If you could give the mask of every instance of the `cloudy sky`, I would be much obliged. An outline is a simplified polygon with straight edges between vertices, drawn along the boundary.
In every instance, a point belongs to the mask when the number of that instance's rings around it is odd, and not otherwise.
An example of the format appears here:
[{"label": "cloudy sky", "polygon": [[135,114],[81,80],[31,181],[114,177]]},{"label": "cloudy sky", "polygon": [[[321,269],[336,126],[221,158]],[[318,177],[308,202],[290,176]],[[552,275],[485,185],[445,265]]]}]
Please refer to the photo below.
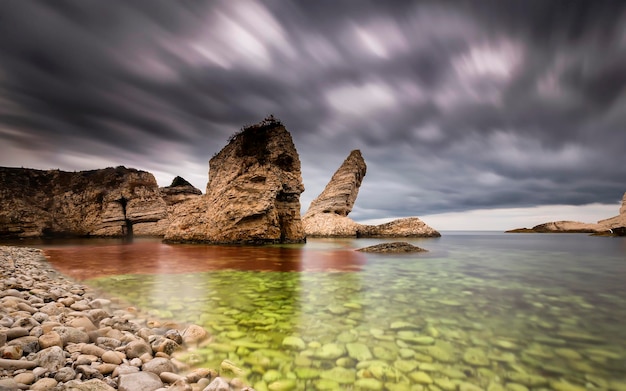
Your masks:
[{"label": "cloudy sky", "polygon": [[179,174],[204,191],[210,159],[242,125],[256,123],[269,114],[277,115],[291,132],[300,155],[306,192],[300,198],[305,209],[353,148],[361,150],[369,168],[351,217],[358,221],[375,221],[391,217],[418,216],[437,229],[506,229],[563,219],[593,222],[617,214],[626,183],[626,3],[598,1],[297,1],[40,1],[25,0],[0,2],[0,165],[44,169],[81,170],[123,165],[153,172],[162,187]]}]

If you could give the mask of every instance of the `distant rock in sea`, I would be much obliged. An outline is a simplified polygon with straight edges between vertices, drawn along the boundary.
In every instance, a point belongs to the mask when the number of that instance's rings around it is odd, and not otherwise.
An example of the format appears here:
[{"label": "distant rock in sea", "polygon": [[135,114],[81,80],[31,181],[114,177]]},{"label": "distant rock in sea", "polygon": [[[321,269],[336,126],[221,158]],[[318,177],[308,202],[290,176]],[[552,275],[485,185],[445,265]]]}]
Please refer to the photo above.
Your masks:
[{"label": "distant rock in sea", "polygon": [[612,233],[616,235],[623,236],[626,232],[626,192],[622,199],[622,204],[618,215],[608,219],[601,220],[596,223],[587,223],[572,221],[564,221],[550,222],[538,225],[531,228],[521,228],[505,231],[508,233],[596,233]]},{"label": "distant rock in sea", "polygon": [[304,191],[299,157],[290,134],[281,122],[269,116],[261,123],[243,128],[241,132],[235,134],[224,148],[210,160],[209,177],[206,194],[174,206],[173,216],[165,235],[165,240],[176,242],[230,243],[293,243],[306,241],[300,214],[300,194]]},{"label": "distant rock in sea", "polygon": [[137,235],[147,235],[158,234],[157,222],[166,216],[166,206],[153,175],[147,172],[120,166],[115,168],[74,172],[0,167],[0,237],[17,238],[51,236],[124,236],[130,233]]},{"label": "distant rock in sea", "polygon": [[550,222],[537,225],[531,228],[522,228],[506,231],[509,233],[593,233],[605,231],[599,224],[588,223],[573,221],[558,221],[554,222]]},{"label": "distant rock in sea", "polygon": [[359,224],[347,216],[352,210],[357,197],[359,189],[366,173],[366,164],[359,150],[353,150],[334,174],[322,193],[313,201],[302,219],[306,235],[313,237],[440,237],[440,233],[430,227],[416,217],[399,219],[388,223],[376,226]]}]

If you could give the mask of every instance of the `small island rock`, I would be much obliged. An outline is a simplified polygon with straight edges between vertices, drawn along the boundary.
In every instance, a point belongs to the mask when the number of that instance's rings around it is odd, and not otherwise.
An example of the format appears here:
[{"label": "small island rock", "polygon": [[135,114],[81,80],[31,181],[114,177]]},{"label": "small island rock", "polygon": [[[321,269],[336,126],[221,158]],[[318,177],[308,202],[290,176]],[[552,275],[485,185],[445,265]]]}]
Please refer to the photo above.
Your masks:
[{"label": "small island rock", "polygon": [[406,242],[393,242],[389,243],[383,243],[376,245],[370,246],[363,248],[357,249],[357,251],[365,252],[378,253],[406,253],[425,252],[429,251],[424,249]]}]

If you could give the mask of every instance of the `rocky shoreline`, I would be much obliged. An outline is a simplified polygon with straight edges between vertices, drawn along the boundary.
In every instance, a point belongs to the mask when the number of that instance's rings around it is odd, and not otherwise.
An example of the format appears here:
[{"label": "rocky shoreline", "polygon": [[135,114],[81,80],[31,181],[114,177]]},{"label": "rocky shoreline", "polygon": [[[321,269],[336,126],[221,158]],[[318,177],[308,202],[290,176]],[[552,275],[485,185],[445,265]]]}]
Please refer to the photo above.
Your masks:
[{"label": "rocky shoreline", "polygon": [[238,379],[221,378],[216,369],[202,368],[193,369],[173,356],[175,352],[210,343],[211,337],[202,327],[195,325],[182,325],[145,318],[135,309],[101,297],[90,288],[69,279],[55,270],[46,260],[41,250],[29,248],[0,246],[0,390],[42,390],[103,391],[113,390],[134,391],[172,390],[177,391],[254,391]]}]

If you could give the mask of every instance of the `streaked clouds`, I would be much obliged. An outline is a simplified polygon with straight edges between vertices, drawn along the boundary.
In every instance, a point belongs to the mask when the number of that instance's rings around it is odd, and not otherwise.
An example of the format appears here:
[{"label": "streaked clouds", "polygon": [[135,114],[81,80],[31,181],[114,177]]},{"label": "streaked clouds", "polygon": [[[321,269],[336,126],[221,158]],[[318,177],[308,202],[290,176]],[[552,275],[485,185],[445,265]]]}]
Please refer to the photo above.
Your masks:
[{"label": "streaked clouds", "polygon": [[[230,134],[273,113],[285,123],[292,134],[301,157],[306,190],[301,199],[305,208],[320,191],[351,149],[361,148],[369,169],[352,216],[358,220],[417,215],[475,216],[477,210],[516,217],[511,211],[553,205],[617,204],[626,188],[626,27],[626,5],[612,1],[418,1],[321,1],[299,2],[265,1],[149,1],[105,2],[86,0],[42,2],[32,0],[0,3],[0,165],[76,170],[125,165],[153,172],[162,186],[179,174],[204,191],[209,158],[223,147]],[[477,220],[475,229],[487,225]]]}]

